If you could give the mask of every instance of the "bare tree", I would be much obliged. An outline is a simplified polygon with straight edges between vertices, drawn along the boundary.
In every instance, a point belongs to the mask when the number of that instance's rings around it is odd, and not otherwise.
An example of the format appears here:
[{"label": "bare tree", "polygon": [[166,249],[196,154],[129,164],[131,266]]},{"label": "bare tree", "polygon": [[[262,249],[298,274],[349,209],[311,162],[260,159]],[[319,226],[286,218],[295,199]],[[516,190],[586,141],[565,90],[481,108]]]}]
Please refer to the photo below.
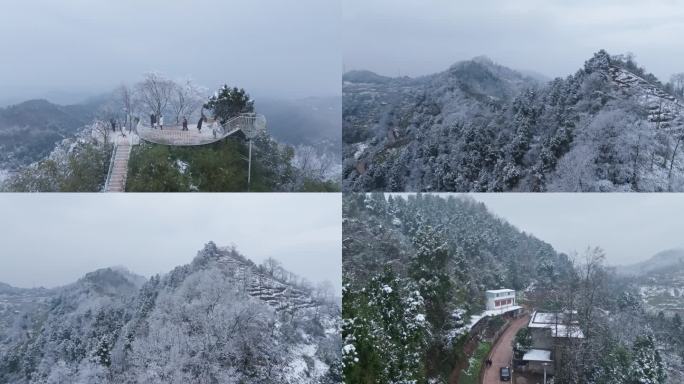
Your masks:
[{"label": "bare tree", "polygon": [[678,73],[671,76],[671,80],[670,81],[673,87],[675,94],[680,97],[684,97],[684,73]]},{"label": "bare tree", "polygon": [[108,144],[110,140],[111,134],[110,128],[108,124],[98,119],[93,123],[92,127],[92,131],[95,136],[96,140],[102,140],[105,145],[105,149],[107,147],[106,144]]},{"label": "bare tree", "polygon": [[133,99],[133,94],[130,88],[124,84],[123,84],[116,89],[116,95],[118,99],[122,109],[125,115],[124,120],[124,126],[127,126],[130,131],[132,128],[132,116],[134,104]]},{"label": "bare tree", "polygon": [[672,172],[676,154],[682,140],[683,138],[684,140],[684,135],[680,133],[678,133],[675,138],[676,139],[676,143],[671,155],[670,164],[668,172],[668,190],[672,192]]},{"label": "bare tree", "polygon": [[272,277],[276,277],[276,272],[280,267],[280,263],[274,259],[270,257],[264,261],[264,263],[265,271]]},{"label": "bare tree", "polygon": [[145,75],[144,80],[136,85],[137,96],[139,97],[141,103],[154,113],[159,118],[166,109],[177,85],[172,81],[157,73],[149,73]]},{"label": "bare tree", "polygon": [[311,177],[315,179],[325,179],[335,162],[334,157],[326,153],[322,153],[313,146],[301,145],[296,148],[294,161],[294,165],[300,170],[302,175],[307,177]]},{"label": "bare tree", "polygon": [[174,83],[174,87],[170,101],[170,105],[176,119],[176,122],[179,123],[182,116],[189,116],[202,106],[204,100],[203,99],[201,90],[189,80],[187,80],[182,84],[178,84]]}]

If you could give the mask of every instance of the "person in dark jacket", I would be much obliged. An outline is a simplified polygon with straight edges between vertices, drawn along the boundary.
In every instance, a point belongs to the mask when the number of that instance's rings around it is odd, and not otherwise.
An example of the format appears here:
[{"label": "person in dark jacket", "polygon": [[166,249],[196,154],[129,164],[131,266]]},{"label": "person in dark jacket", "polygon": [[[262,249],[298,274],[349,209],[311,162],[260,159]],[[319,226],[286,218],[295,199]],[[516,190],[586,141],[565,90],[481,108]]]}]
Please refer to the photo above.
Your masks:
[{"label": "person in dark jacket", "polygon": [[204,120],[204,116],[201,116],[197,124],[197,128],[199,132],[201,132],[203,120]]},{"label": "person in dark jacket", "polygon": [[155,128],[156,124],[156,118],[155,114],[151,114],[150,116],[151,128]]},{"label": "person in dark jacket", "polygon": [[116,121],[114,119],[110,119],[111,128],[113,132],[116,132]]},{"label": "person in dark jacket", "polygon": [[182,128],[183,126],[182,130],[187,131],[188,129],[188,122],[186,117],[183,117],[182,124]]}]

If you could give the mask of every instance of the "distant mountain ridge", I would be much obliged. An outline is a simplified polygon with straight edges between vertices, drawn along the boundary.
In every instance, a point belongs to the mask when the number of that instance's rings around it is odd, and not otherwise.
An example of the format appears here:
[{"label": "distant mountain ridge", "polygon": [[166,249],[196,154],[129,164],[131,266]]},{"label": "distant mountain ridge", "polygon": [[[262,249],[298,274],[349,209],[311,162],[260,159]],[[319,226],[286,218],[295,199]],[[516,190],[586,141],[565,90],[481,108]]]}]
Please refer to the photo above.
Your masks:
[{"label": "distant mountain ridge", "polygon": [[634,264],[616,267],[617,272],[626,275],[646,275],[659,272],[671,272],[675,270],[680,270],[684,269],[684,248],[667,250],[657,253],[647,260]]},{"label": "distant mountain ridge", "polygon": [[43,99],[38,99],[27,101],[0,109],[0,169],[13,169],[30,164],[47,156],[58,142],[65,138],[72,137],[94,119],[98,109],[99,101],[75,105],[64,106],[55,104]]}]

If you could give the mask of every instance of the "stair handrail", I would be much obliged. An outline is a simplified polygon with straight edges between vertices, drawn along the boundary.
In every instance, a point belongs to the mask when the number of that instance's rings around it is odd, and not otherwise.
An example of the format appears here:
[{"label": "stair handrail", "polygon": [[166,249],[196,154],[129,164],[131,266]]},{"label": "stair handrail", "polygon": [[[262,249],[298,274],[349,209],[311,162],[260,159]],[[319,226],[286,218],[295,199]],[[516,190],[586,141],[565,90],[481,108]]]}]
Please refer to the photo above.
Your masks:
[{"label": "stair handrail", "polygon": [[103,192],[107,192],[109,188],[109,185],[111,181],[111,178],[113,171],[118,144],[114,141],[113,146],[112,154],[111,156],[108,170],[106,178]]}]

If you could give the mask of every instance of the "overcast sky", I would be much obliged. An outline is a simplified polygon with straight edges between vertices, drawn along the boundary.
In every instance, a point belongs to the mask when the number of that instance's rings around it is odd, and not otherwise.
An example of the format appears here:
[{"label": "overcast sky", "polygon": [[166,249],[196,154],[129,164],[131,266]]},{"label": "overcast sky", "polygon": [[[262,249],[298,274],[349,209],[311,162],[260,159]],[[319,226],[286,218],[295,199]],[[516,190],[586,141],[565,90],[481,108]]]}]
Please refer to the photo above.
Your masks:
[{"label": "overcast sky", "polygon": [[340,0],[251,0],[247,1],[227,0],[109,0],[103,1],[81,0],[22,0],[3,2],[0,16],[0,101],[63,94],[101,93],[124,82],[135,82],[147,71],[160,71],[172,77],[190,77],[202,85],[213,88],[223,84],[243,86],[255,96],[288,97],[326,96],[341,94],[340,12]]},{"label": "overcast sky", "polygon": [[576,251],[581,254],[588,246],[599,246],[605,250],[608,265],[629,264],[647,259],[661,251],[674,248],[684,248],[684,197],[680,194],[663,194],[613,193],[606,194],[578,193],[573,194],[561,193],[519,194],[514,193],[498,194],[472,194],[476,200],[484,202],[491,212],[519,228],[550,244],[558,251],[570,254]]},{"label": "overcast sky", "polygon": [[517,69],[532,70],[549,77],[566,76],[577,71],[592,54],[602,48],[612,54],[633,52],[639,64],[666,82],[672,73],[684,72],[684,0],[497,0],[477,1],[455,0],[344,0],[342,28],[342,40],[345,70],[368,69],[387,75],[421,75],[443,71],[456,62],[485,54],[498,63]]},{"label": "overcast sky", "polygon": [[337,194],[231,194],[4,194],[0,200],[0,281],[19,287],[52,287],[73,282],[88,272],[104,267],[121,266],[147,277],[157,273],[165,273],[177,266],[190,263],[207,241],[214,241],[218,246],[234,243],[242,254],[259,264],[269,256],[279,260],[285,268],[313,282],[328,280],[341,290],[341,196]]}]

